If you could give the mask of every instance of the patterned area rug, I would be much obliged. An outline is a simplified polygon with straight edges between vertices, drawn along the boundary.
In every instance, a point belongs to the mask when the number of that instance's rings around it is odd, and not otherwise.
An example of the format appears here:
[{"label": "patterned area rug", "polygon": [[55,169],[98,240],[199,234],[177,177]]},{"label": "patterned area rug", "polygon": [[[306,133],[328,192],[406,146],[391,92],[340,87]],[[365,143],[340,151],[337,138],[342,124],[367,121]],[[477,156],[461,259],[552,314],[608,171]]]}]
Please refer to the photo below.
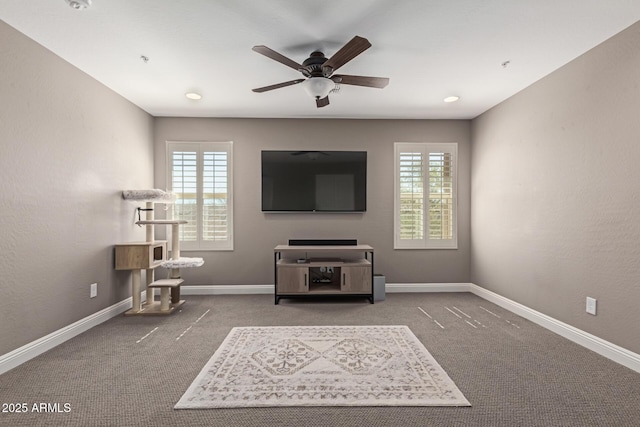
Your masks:
[{"label": "patterned area rug", "polygon": [[237,327],[233,329],[176,405],[174,409],[291,406],[471,406],[468,401],[445,372],[407,326],[310,326],[304,327]]}]

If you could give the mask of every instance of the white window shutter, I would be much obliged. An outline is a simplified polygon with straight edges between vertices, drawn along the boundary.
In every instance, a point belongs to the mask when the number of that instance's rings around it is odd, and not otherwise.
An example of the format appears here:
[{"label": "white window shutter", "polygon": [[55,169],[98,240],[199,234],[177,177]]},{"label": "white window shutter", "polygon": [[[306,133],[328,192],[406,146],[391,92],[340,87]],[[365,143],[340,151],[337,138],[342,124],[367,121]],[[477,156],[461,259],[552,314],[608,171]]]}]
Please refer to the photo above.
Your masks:
[{"label": "white window shutter", "polygon": [[457,143],[395,143],[395,172],[394,245],[395,249],[457,249]]},{"label": "white window shutter", "polygon": [[189,221],[187,224],[179,225],[180,239],[183,242],[197,242],[198,238],[197,234],[197,151],[176,150],[171,153],[171,181],[170,190],[176,194],[176,199],[173,208],[173,218]]},{"label": "white window shutter", "polygon": [[180,226],[181,249],[186,250],[233,250],[232,157],[232,142],[167,142],[167,148],[169,189],[178,195],[173,208],[174,219],[183,219],[189,222]]},{"label": "white window shutter", "polygon": [[202,197],[203,211],[203,240],[211,242],[226,241],[229,239],[229,214],[228,179],[228,153],[223,151],[206,151],[203,155],[204,164],[203,167],[203,193]]}]

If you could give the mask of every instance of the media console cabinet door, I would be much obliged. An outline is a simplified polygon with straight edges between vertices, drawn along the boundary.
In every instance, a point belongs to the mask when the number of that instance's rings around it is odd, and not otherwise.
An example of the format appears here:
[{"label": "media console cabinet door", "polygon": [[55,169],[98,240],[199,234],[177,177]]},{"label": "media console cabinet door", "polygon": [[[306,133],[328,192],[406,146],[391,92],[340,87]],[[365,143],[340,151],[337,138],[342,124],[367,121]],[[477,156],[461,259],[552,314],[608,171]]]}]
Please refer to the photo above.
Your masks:
[{"label": "media console cabinet door", "polygon": [[308,282],[308,267],[283,267],[279,266],[277,272],[277,294],[306,293],[309,291]]},{"label": "media console cabinet door", "polygon": [[371,279],[371,266],[344,266],[342,269],[342,278],[341,291],[347,293],[371,293],[372,282]]}]

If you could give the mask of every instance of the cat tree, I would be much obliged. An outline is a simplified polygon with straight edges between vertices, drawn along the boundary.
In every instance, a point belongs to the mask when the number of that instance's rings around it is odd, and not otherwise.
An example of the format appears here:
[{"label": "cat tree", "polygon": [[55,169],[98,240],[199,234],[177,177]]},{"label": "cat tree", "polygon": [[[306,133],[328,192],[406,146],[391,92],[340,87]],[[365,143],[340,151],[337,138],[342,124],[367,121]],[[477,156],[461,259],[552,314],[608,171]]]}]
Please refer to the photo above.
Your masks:
[{"label": "cat tree", "polygon": [[[127,200],[147,203],[145,208],[137,208],[139,218],[140,212],[145,211],[145,220],[140,219],[135,223],[140,226],[146,226],[146,242],[123,243],[115,245],[115,258],[116,270],[132,270],[132,307],[124,315],[157,315],[170,314],[186,302],[180,299],[180,285],[184,282],[179,273],[181,268],[201,267],[204,263],[203,258],[189,258],[180,256],[179,226],[188,222],[184,220],[164,219],[154,219],[154,203],[160,203],[167,204],[174,203],[175,198],[173,194],[157,189],[152,190],[129,190],[123,191],[123,198]],[[167,259],[167,241],[155,241],[154,225],[171,225],[171,259]],[[141,298],[141,273],[142,269],[146,270],[146,301],[142,305]],[[169,270],[167,279],[155,280],[154,269],[161,266]],[[161,293],[159,304],[154,299],[154,288],[159,288]]]}]

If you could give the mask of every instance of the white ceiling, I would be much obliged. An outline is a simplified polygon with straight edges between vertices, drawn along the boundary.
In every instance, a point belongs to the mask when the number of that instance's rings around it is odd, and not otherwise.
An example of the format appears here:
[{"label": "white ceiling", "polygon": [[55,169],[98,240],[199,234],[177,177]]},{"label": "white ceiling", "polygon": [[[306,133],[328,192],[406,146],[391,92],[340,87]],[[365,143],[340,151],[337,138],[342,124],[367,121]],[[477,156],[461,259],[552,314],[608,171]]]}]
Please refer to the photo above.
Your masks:
[{"label": "white ceiling", "polygon": [[[231,117],[439,118],[472,119],[639,20],[640,0],[248,0],[94,0],[91,8],[78,12],[61,0],[0,0],[0,18],[154,116]],[[339,73],[391,78],[388,87],[381,89],[342,85],[340,93],[330,95],[331,105],[317,110],[314,100],[298,85],[259,94],[250,89],[300,78],[300,73],[250,50],[255,45],[264,45],[300,63],[314,50],[322,50],[328,58],[355,35],[367,38],[373,46],[340,69]],[[204,97],[199,102],[184,98],[185,92],[198,90]],[[442,98],[458,94],[460,101],[448,104]],[[145,64],[141,56],[150,58]]]}]

